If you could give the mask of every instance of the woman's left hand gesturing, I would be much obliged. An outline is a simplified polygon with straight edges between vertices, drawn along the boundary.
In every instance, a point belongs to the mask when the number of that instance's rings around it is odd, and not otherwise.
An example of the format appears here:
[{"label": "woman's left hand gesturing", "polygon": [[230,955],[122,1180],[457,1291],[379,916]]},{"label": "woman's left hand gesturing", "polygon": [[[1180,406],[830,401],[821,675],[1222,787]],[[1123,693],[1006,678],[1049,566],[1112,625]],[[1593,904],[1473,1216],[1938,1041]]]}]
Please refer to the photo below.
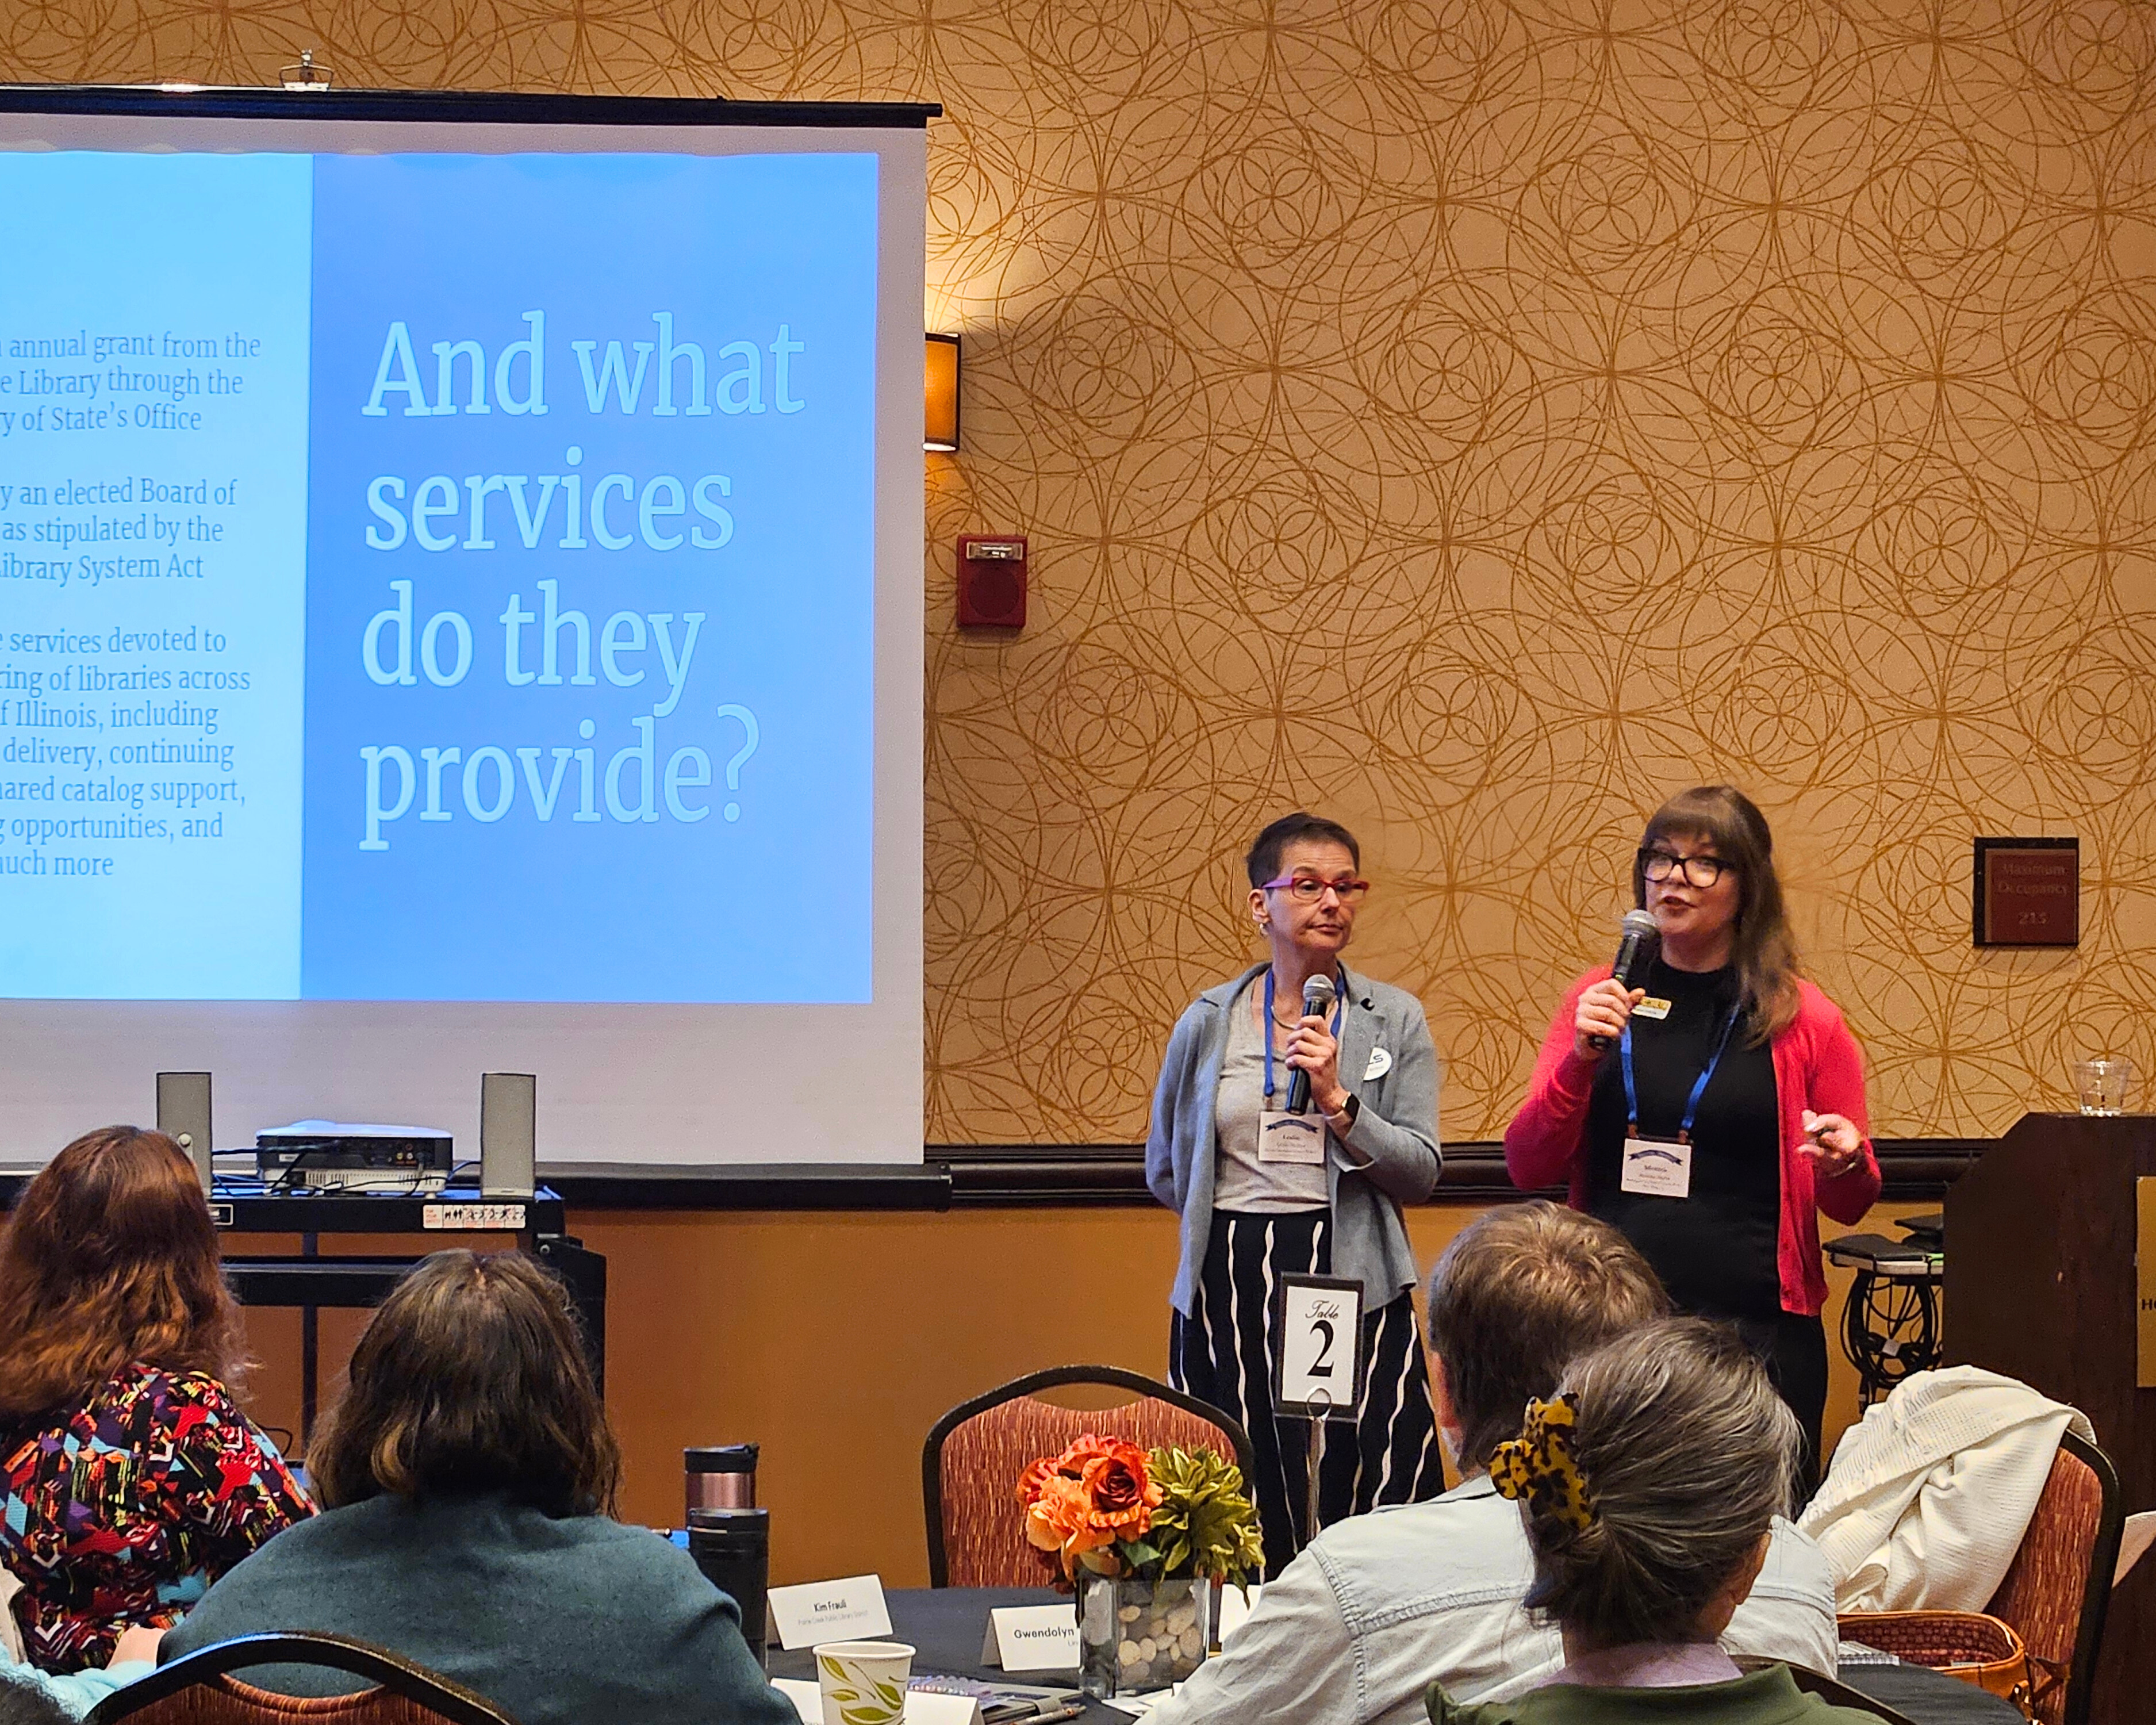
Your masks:
[{"label": "woman's left hand gesturing", "polygon": [[1327,1115],[1337,1115],[1347,1106],[1348,1094],[1340,1082],[1338,1070],[1338,1045],[1322,1016],[1312,1015],[1303,1018],[1291,1033],[1286,1048],[1286,1064],[1310,1074],[1312,1099],[1319,1110]]},{"label": "woman's left hand gesturing", "polygon": [[1855,1168],[1861,1158],[1862,1137],[1851,1120],[1838,1114],[1820,1114],[1806,1109],[1802,1117],[1805,1142],[1799,1147],[1799,1153],[1813,1163],[1815,1178],[1824,1180],[1835,1179]]}]

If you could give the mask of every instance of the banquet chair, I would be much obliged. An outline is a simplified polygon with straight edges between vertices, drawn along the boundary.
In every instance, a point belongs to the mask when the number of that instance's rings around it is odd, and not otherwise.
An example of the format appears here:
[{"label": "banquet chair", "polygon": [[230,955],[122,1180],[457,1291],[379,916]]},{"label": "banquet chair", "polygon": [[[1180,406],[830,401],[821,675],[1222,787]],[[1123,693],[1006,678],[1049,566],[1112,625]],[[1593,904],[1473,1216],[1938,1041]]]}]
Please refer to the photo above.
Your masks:
[{"label": "banquet chair", "polygon": [[[293,1632],[247,1635],[214,1644],[173,1661],[101,1700],[88,1716],[89,1725],[114,1725],[123,1719],[135,1725],[288,1725],[300,1720],[313,1725],[516,1725],[511,1716],[471,1692],[384,1649],[337,1635]],[[365,1679],[375,1686],[353,1694],[297,1698],[261,1689],[229,1676],[234,1670],[273,1664],[328,1667]]]},{"label": "banquet chair", "polygon": [[1985,1610],[2012,1625],[2028,1647],[2032,1674],[2031,1711],[2038,1725],[2087,1725],[2100,1644],[2121,1541],[2123,1516],[2119,1482],[2113,1465],[2098,1447],[2067,1431],[2010,1567]]},{"label": "banquet chair", "polygon": [[[1030,1373],[955,1406],[935,1423],[923,1444],[922,1474],[931,1584],[935,1587],[1016,1587],[1044,1585],[1049,1577],[1038,1553],[1027,1543],[1014,1489],[1022,1471],[1037,1457],[1055,1455],[1085,1433],[1122,1439],[1147,1449],[1164,1445],[1208,1449],[1239,1466],[1247,1482],[1253,1471],[1252,1451],[1247,1432],[1231,1415],[1142,1374],[1108,1365],[1072,1365]],[[1106,1409],[1070,1409],[1039,1399],[1038,1391],[1071,1386],[1100,1386],[1135,1392],[1136,1399]]]}]

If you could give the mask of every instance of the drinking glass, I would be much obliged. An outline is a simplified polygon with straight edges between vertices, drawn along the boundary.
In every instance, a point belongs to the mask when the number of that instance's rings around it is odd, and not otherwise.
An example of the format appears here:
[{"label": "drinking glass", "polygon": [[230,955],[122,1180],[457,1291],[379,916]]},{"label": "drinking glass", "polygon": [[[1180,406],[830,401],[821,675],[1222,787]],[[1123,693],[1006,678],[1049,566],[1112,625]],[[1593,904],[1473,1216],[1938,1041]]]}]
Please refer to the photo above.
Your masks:
[{"label": "drinking glass", "polygon": [[2076,1064],[2074,1071],[2080,1111],[2085,1116],[2114,1117],[2123,1113],[2125,1096],[2133,1076],[2131,1063],[2124,1059],[2106,1055],[2086,1059]]}]

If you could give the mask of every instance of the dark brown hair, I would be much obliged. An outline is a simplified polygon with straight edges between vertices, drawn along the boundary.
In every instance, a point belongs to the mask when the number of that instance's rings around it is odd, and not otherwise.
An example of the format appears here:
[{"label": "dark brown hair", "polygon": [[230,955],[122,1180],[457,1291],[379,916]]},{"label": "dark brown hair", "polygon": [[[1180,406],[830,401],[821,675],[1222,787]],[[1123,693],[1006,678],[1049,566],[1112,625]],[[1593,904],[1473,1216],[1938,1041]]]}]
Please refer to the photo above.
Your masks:
[{"label": "dark brown hair", "polygon": [[72,1716],[42,1690],[31,1687],[28,1681],[0,1676],[0,1725],[72,1725]]},{"label": "dark brown hair", "polygon": [[319,1502],[333,1508],[385,1493],[418,1499],[501,1491],[552,1517],[613,1512],[619,1486],[619,1453],[589,1371],[573,1309],[559,1281],[519,1251],[481,1255],[459,1250],[434,1253],[407,1274],[379,1308],[354,1350],[344,1394],[315,1430],[307,1461]]},{"label": "dark brown hair", "polygon": [[1245,857],[1246,869],[1251,886],[1257,889],[1277,876],[1286,848],[1300,839],[1339,844],[1348,850],[1357,870],[1360,868],[1359,845],[1351,832],[1337,822],[1298,810],[1270,823],[1256,837]]},{"label": "dark brown hair", "polygon": [[121,1368],[137,1363],[173,1372],[201,1371],[234,1386],[244,1365],[240,1315],[222,1276],[216,1232],[193,1165],[169,1137],[117,1124],[82,1135],[61,1150],[30,1182],[16,1205],[0,1248],[0,1414],[21,1418],[77,1403]]},{"label": "dark brown hair", "polygon": [[1696,1318],[1671,1318],[1630,1332],[1571,1363],[1562,1384],[1578,1399],[1572,1447],[1593,1512],[1584,1532],[1548,1515],[1526,1514],[1537,1574],[1524,1603],[1595,1647],[1690,1640],[1707,1605],[1742,1567],[1779,1515],[1788,1513],[1804,1448],[1800,1428],[1757,1358],[1731,1328]]},{"label": "dark brown hair", "polygon": [[[1764,816],[1748,798],[1730,785],[1692,788],[1670,798],[1650,819],[1641,841],[1641,853],[1663,838],[1686,836],[1706,839],[1737,872],[1739,896],[1732,935],[1732,958],[1748,1020],[1750,1045],[1763,1045],[1792,1024],[1799,1008],[1797,956],[1773,858],[1772,834]],[[1633,881],[1636,905],[1646,906],[1644,853],[1635,860]]]},{"label": "dark brown hair", "polygon": [[1661,1317],[1668,1310],[1666,1298],[1648,1262],[1614,1226],[1545,1199],[1503,1206],[1476,1219],[1449,1244],[1432,1271],[1428,1288],[1428,1330],[1461,1427],[1461,1466],[1482,1468],[1498,1444],[1517,1434],[1527,1399],[1552,1394],[1568,1360],[1604,1340]]}]

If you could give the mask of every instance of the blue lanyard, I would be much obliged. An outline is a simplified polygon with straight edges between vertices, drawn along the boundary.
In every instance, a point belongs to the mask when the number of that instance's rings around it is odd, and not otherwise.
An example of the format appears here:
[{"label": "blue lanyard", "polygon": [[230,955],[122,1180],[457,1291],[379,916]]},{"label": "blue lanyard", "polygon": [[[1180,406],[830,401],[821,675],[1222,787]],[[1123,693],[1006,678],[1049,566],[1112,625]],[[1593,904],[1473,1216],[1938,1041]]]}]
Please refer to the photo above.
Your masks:
[{"label": "blue lanyard", "polygon": [[[1269,1107],[1275,1093],[1274,1057],[1273,1044],[1275,1027],[1276,976],[1269,966],[1265,975],[1264,1004],[1266,1022],[1265,1029],[1264,1098]],[[1336,1006],[1330,1029],[1333,1036],[1337,1039],[1344,1009],[1346,991],[1340,978],[1336,978]]]},{"label": "blue lanyard", "polygon": [[[1677,1142],[1687,1143],[1703,1096],[1719,1063],[1742,1009],[1742,1001],[1732,1007],[1710,1059],[1691,1089],[1676,1137]],[[1629,1018],[1620,1040],[1620,1059],[1630,1135],[1637,1137],[1639,1110],[1634,1071],[1632,1029]]]}]

